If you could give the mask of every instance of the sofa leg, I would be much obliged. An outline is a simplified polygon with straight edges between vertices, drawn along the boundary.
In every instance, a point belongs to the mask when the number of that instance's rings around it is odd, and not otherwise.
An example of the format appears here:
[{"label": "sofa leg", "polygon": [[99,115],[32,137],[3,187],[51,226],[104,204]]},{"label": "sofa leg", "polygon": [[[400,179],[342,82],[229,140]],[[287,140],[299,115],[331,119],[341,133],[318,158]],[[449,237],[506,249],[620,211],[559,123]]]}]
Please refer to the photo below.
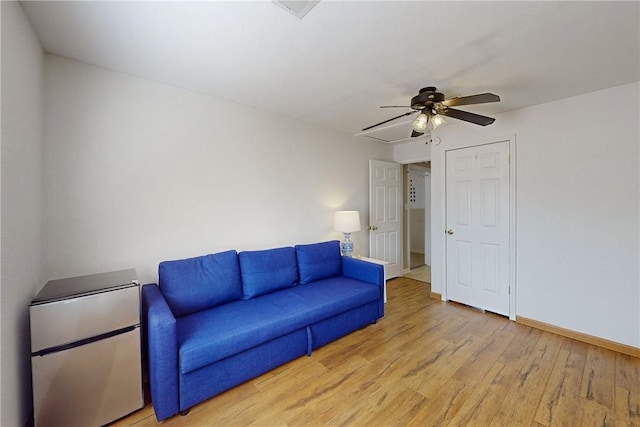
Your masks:
[{"label": "sofa leg", "polygon": [[377,319],[375,319],[370,323],[374,324],[377,324]]},{"label": "sofa leg", "polygon": [[185,416],[189,414],[191,408],[188,408],[179,412],[181,416]]}]

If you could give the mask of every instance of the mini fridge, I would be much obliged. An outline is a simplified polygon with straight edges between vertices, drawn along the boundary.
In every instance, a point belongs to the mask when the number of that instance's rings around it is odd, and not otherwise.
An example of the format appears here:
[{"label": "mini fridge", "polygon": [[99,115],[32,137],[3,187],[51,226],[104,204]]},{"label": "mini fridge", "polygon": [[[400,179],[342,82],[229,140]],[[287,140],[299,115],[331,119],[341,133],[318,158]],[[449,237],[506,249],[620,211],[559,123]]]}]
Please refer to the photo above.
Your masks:
[{"label": "mini fridge", "polygon": [[32,301],[29,307],[31,338],[31,352],[34,413],[34,423],[36,427],[52,426],[83,427],[104,425],[135,411],[143,406],[140,323],[140,287],[134,269],[49,281]]}]

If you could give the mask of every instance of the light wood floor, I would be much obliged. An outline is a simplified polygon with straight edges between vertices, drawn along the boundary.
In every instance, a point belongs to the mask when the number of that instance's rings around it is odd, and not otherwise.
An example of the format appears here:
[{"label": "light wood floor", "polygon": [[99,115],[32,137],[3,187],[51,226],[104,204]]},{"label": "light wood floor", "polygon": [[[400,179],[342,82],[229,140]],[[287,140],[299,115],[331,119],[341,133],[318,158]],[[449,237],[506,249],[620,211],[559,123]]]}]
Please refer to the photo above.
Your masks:
[{"label": "light wood floor", "polygon": [[[177,415],[161,424],[165,426],[437,426],[640,426],[640,359],[593,346],[511,322],[499,316],[483,313],[452,303],[443,303],[429,298],[429,285],[407,278],[399,278],[388,283],[388,301],[385,317],[378,322],[316,350],[311,357],[302,357],[196,406],[184,417]],[[157,426],[151,406],[145,408],[119,421],[118,426]]]}]

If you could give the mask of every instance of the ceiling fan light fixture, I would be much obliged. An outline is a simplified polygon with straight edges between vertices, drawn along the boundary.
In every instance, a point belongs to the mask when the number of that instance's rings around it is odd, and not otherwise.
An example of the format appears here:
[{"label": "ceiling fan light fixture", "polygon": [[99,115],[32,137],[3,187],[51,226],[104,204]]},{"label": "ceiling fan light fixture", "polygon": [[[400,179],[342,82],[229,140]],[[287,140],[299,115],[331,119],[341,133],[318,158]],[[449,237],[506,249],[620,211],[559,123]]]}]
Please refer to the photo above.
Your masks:
[{"label": "ceiling fan light fixture", "polygon": [[447,123],[445,119],[440,115],[434,115],[432,118],[431,122],[433,127],[433,129],[435,129],[439,126]]},{"label": "ceiling fan light fixture", "polygon": [[381,108],[410,108],[413,110],[362,129],[363,132],[409,115],[418,113],[418,115],[412,123],[412,129],[411,137],[413,138],[424,135],[427,130],[427,124],[432,121],[432,128],[434,129],[446,123],[443,116],[451,117],[455,119],[481,126],[486,126],[492,124],[496,119],[489,117],[453,108],[451,107],[499,102],[500,96],[490,93],[484,93],[468,96],[449,98],[445,98],[444,94],[436,91],[436,87],[431,86],[420,89],[419,94],[411,98],[410,106],[389,105],[381,106]]},{"label": "ceiling fan light fixture", "polygon": [[426,114],[422,113],[420,113],[417,117],[412,123],[412,125],[413,129],[417,132],[424,132],[426,131],[429,118]]}]

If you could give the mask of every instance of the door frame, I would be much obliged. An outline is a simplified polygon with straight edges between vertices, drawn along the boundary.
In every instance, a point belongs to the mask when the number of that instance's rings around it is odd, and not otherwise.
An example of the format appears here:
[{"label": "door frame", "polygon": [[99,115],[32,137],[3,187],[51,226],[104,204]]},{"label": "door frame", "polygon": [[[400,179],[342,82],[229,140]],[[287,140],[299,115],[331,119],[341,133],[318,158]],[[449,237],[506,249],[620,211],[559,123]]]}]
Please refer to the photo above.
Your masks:
[{"label": "door frame", "polygon": [[[423,254],[426,265],[431,265],[431,202],[431,169],[425,170],[423,175],[424,184],[425,214],[424,219],[425,227],[423,235],[424,243]],[[405,229],[403,232],[405,240],[404,245],[404,252],[409,255],[403,257],[403,274],[410,272],[411,268],[410,256],[411,252],[411,219],[409,203],[410,198],[409,191],[408,177],[405,177],[405,185],[404,194],[405,198],[404,209]],[[410,171],[410,166],[417,163],[430,162],[430,160],[418,161],[420,162],[403,163],[403,170],[406,165],[406,176]],[[429,255],[429,264],[426,263],[427,255]],[[405,261],[407,261],[407,268],[404,268]]]},{"label": "door frame", "polygon": [[[517,159],[516,154],[516,134],[503,138],[493,138],[489,141],[460,143],[442,150],[442,160],[446,159],[446,153],[449,151],[507,141],[509,146],[509,179],[510,183],[509,187],[509,223],[509,284],[510,288],[509,297],[509,320],[515,320],[516,314],[516,294],[517,290],[516,281],[516,223],[517,219],[516,212],[516,197],[517,193],[516,172]],[[443,166],[443,189],[444,203],[442,203],[440,215],[435,219],[436,227],[432,227],[432,237],[437,233],[442,233],[443,237],[446,229],[446,164],[442,162]],[[443,247],[444,253],[442,257],[440,266],[442,274],[443,281],[441,285],[441,299],[447,302],[447,286],[446,267],[447,263],[446,246],[446,239],[443,239]]]},{"label": "door frame", "polygon": [[[428,245],[430,246],[431,257],[431,262],[433,266],[433,255],[434,223],[433,219],[434,215],[433,200],[433,169],[431,169],[430,174],[431,180],[431,184],[429,188],[424,190],[429,192],[430,202],[429,212],[430,226],[430,232]],[[433,168],[431,149],[423,156],[414,157],[407,159],[397,160],[403,167],[414,163],[431,162],[432,168]],[[402,262],[403,274],[410,272],[410,260],[406,257],[411,256],[404,253],[408,250],[407,242],[403,240],[403,258]],[[408,205],[405,200],[403,203],[403,220],[408,217]],[[403,239],[408,239],[409,230],[408,228],[403,230]],[[406,175],[403,174],[403,186],[408,187],[408,181]],[[404,263],[406,259],[408,267],[405,271],[404,267]],[[407,197],[406,188],[403,191],[403,196]],[[426,209],[425,211],[425,222],[426,220]],[[426,239],[425,235],[425,244],[427,244]],[[432,297],[434,294],[432,291]]]}]

